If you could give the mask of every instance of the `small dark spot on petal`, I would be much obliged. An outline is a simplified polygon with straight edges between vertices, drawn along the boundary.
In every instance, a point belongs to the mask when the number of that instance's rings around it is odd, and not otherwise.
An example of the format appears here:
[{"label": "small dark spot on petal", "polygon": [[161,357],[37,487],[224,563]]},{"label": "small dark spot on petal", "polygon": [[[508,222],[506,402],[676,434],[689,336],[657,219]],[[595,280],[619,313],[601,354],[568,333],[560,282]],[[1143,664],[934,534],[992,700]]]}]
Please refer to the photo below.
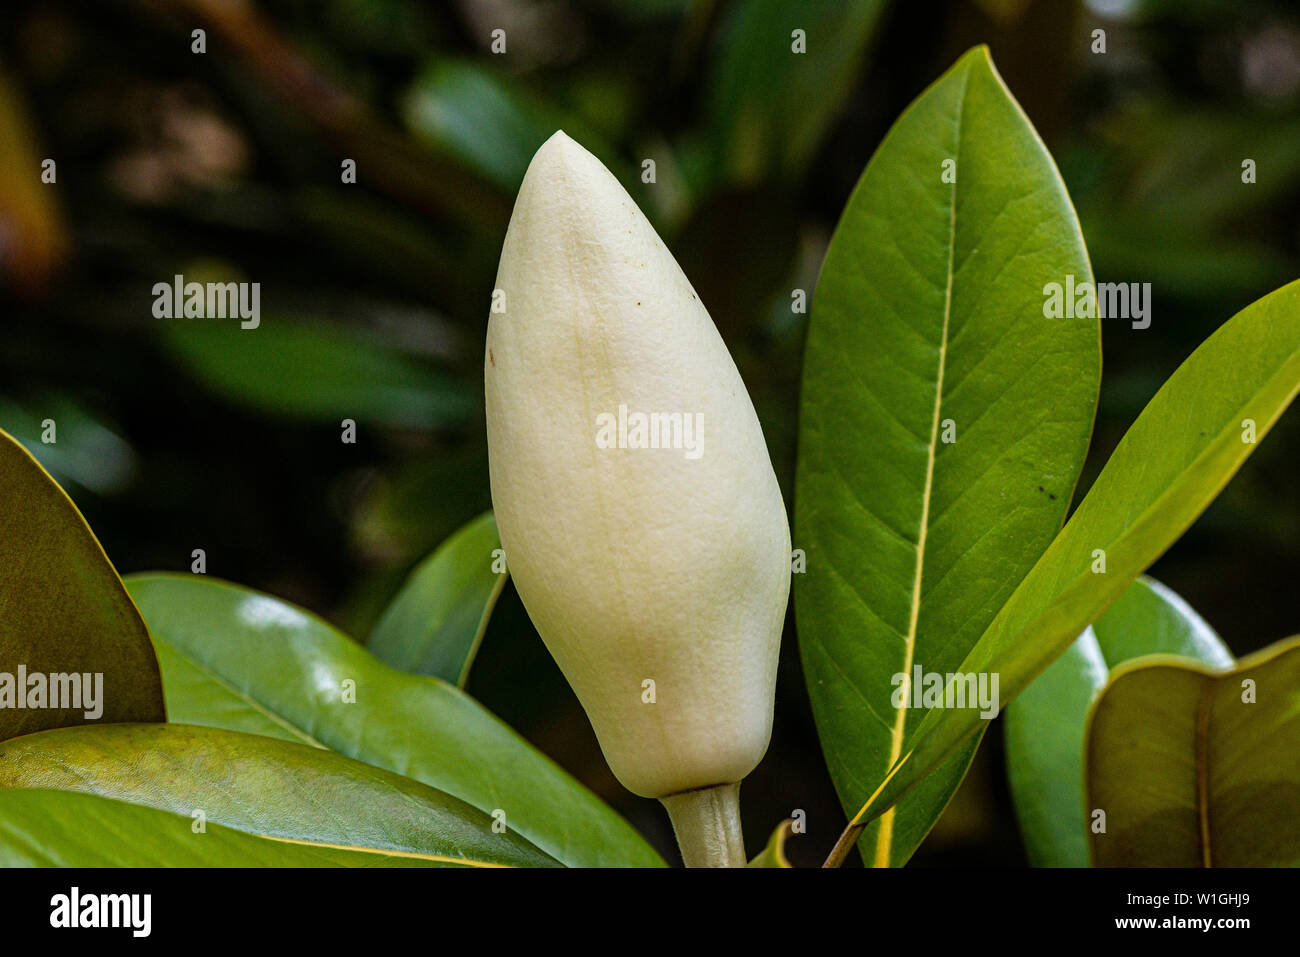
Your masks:
[{"label": "small dark spot on petal", "polygon": [[491,366],[495,366],[494,356],[491,349],[489,349],[489,359]]}]

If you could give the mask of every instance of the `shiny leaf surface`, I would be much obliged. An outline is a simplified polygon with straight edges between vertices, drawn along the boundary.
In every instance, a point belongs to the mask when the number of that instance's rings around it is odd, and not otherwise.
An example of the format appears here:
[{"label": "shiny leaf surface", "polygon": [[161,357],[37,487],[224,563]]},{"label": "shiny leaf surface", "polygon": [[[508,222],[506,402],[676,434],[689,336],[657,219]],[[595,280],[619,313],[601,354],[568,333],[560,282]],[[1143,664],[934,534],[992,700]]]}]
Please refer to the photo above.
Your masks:
[{"label": "shiny leaf surface", "polygon": [[[879,785],[926,712],[911,706],[915,668],[940,675],[954,671],[1061,527],[1088,445],[1101,373],[1096,317],[1044,318],[1044,283],[1092,279],[1077,220],[1055,165],[981,47],[969,52],[906,110],[872,158],[837,228],[816,290],[805,357],[794,545],[807,551],[807,574],[794,576],[800,645],[823,750],[846,812],[852,815]],[[865,859],[879,867],[905,863],[940,814],[968,768],[977,740],[971,740],[897,808],[869,827],[859,843]]]},{"label": "shiny leaf surface", "polygon": [[1043,673],[1034,680],[1007,710],[1004,722],[1008,773],[1019,824],[1033,866],[1087,867],[1089,860],[1083,792],[1084,731],[1088,710],[1114,667],[1132,659],[1153,654],[1179,655],[1216,667],[1230,666],[1234,658],[1211,628],[1181,597],[1151,578],[1141,577]]},{"label": "shiny leaf surface", "polygon": [[87,722],[162,721],[166,718],[158,664],[148,633],[120,578],[76,506],[22,445],[0,431],[0,740],[43,730]]},{"label": "shiny leaf surface", "polygon": [[373,854],[381,858],[410,858],[445,864],[517,866],[554,866],[555,862],[508,829],[494,834],[490,816],[421,783],[326,750],[222,729],[176,724],[120,724],[55,730],[0,743],[0,789],[50,789],[83,793],[137,804],[287,842]]},{"label": "shiny leaf surface", "polygon": [[[487,813],[503,810],[509,827],[559,861],[574,866],[657,866],[663,861],[621,817],[466,694],[443,681],[394,670],[323,621],[277,598],[205,577],[160,574],[131,576],[127,583],[160,647],[169,647],[174,654],[163,653],[164,679],[173,720],[261,733],[268,732],[323,747],[428,784]],[[173,672],[172,666],[183,659],[183,668]]]},{"label": "shiny leaf surface", "polygon": [[461,528],[414,570],[399,593],[391,602],[369,637],[366,647],[382,661],[400,670],[436,677],[463,688],[492,611],[508,577],[493,570],[497,552],[501,547],[493,514],[489,511]]},{"label": "shiny leaf surface", "polygon": [[1151,867],[1300,867],[1300,657],[1300,638],[1291,638],[1243,659],[1236,668],[1226,672],[1171,658],[1139,660],[1120,668],[1102,693],[1088,720],[1086,776],[1089,808],[1105,811],[1105,833],[1089,832],[1094,862],[1100,866]]}]

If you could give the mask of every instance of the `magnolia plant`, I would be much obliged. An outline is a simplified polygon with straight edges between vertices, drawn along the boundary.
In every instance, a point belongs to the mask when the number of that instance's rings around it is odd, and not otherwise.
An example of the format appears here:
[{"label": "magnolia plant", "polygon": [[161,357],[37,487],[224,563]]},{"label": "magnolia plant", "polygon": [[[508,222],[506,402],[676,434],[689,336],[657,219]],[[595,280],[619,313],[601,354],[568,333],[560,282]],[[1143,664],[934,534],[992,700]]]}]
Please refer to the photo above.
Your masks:
[{"label": "magnolia plant", "polygon": [[[473,520],[418,567],[363,644],[290,603],[200,574],[118,575],[72,502],[19,443],[0,432],[0,862],[26,864],[657,866],[665,861],[625,820],[462,691],[506,575],[587,713],[611,769],[629,791],[665,804],[687,866],[744,865],[738,786],[762,759],[772,731],[775,675],[793,567],[799,648],[820,740],[847,822],[826,863],[838,865],[857,847],[868,865],[899,866],[911,857],[958,787],[990,721],[1005,708],[1008,766],[1025,842],[1034,864],[1244,865],[1300,863],[1300,790],[1300,641],[1282,642],[1239,662],[1184,600],[1142,574],[1208,506],[1300,390],[1300,283],[1273,292],[1228,321],[1180,366],[1142,412],[1071,513],[1070,504],[1089,443],[1100,378],[1099,299],[1079,224],[1051,157],[980,47],[968,53],[906,110],[865,169],[828,248],[808,321],[792,543],[784,501],[749,394],[703,303],[634,200],[597,158],[560,132],[540,147],[523,181],[502,251],[483,364],[493,513]],[[751,863],[786,867],[785,842],[796,828],[772,820],[773,840]]]}]

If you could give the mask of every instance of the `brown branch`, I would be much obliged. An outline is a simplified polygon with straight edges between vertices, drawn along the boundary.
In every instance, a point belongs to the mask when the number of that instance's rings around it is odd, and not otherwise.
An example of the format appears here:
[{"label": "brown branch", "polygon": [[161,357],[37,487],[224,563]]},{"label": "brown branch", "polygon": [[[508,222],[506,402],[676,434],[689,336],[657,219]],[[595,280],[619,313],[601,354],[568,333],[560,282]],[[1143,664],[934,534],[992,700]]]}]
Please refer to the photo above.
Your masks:
[{"label": "brown branch", "polygon": [[458,164],[414,146],[407,136],[371,114],[365,104],[333,83],[279,33],[275,25],[246,0],[140,0],[148,6],[178,16],[190,16],[235,52],[262,85],[302,116],[306,117],[331,144],[357,163],[359,175],[380,190],[430,216],[450,215],[475,228],[503,226],[509,219],[509,199]]},{"label": "brown branch", "polygon": [[858,838],[865,829],[867,823],[849,824],[840,836],[823,865],[824,868],[832,868],[841,866]]}]

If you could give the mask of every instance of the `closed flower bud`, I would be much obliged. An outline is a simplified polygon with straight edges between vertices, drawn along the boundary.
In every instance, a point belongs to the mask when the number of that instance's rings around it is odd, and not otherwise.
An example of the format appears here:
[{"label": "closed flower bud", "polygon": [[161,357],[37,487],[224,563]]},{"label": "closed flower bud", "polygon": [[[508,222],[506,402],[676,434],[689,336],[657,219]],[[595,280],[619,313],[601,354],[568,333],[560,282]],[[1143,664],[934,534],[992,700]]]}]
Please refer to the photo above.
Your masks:
[{"label": "closed flower bud", "polygon": [[756,766],[769,744],[779,643],[789,591],[790,539],[782,497],[751,400],[721,337],[678,264],[628,194],[596,158],[559,131],[534,156],[520,190],[503,248],[487,335],[485,382],[492,497],[506,558],[519,594],[540,635],[579,697],[617,779],[638,795],[665,799],[689,863],[736,863],[735,785]]}]

